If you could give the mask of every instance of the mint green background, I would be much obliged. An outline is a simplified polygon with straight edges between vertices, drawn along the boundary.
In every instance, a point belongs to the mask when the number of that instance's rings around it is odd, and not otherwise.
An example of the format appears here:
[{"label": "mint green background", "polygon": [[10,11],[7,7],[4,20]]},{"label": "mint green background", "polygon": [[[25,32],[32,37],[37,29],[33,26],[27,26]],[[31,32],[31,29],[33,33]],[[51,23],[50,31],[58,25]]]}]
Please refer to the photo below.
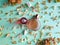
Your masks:
[{"label": "mint green background", "polygon": [[[4,34],[0,37],[0,45],[7,45],[5,44],[14,45],[28,45],[27,42],[28,40],[24,42],[18,42],[19,39],[17,37],[13,39],[17,41],[17,44],[12,44],[11,41],[12,41],[10,37],[5,38],[7,37],[4,36],[8,33],[12,34],[11,35],[11,36],[15,36],[19,34],[19,33],[23,34],[20,32],[23,32],[21,31],[25,29],[26,28],[22,29],[21,28],[19,29],[12,30],[12,28],[14,25],[14,23],[11,23],[11,24],[6,21],[7,20],[9,19],[7,18],[13,18],[18,17],[16,18],[21,18],[22,16],[15,14],[18,12],[16,11],[14,11],[15,9],[16,10],[16,6],[17,8],[20,4],[19,5],[11,6],[10,5],[4,8],[2,6],[4,2],[7,2],[7,0],[0,0],[0,10],[4,11],[3,12],[3,14],[0,14],[0,18],[2,18],[1,22],[0,20],[0,25],[4,25],[4,30],[0,31]],[[60,22],[60,19],[56,20],[57,21],[53,21],[52,22],[51,17],[58,16],[60,15],[60,13],[58,13],[60,10],[60,9],[56,8],[54,11],[52,8],[49,7],[54,6],[60,6],[60,3],[54,3],[53,1],[50,3],[47,2],[47,0],[46,1],[47,3],[46,4],[49,8],[45,10],[44,7],[44,5],[40,4],[41,12],[37,14],[40,14],[40,16],[44,16],[45,17],[40,19],[41,26],[39,30],[35,31],[37,34],[36,40],[38,40],[40,37],[40,32],[38,31],[42,30],[43,31],[42,27],[47,24],[47,25],[51,25],[55,27],[54,28],[53,30],[47,30],[42,33],[44,33],[44,37],[43,35],[42,40],[44,38],[48,38],[50,36],[45,36],[46,33],[51,32],[52,32],[52,36],[57,38],[60,37],[60,34],[55,34],[55,33],[60,31],[60,24],[57,28],[56,26],[57,22]],[[28,35],[25,36],[24,34],[22,37],[22,38],[26,38],[26,36],[29,36],[30,37],[29,40],[31,40],[32,44],[30,45],[35,45],[34,40],[34,39],[33,35],[26,34]],[[32,12],[29,8],[29,10],[26,15],[23,16],[28,18],[28,19],[32,17],[33,16],[29,16],[29,14],[33,14],[33,15],[37,13]],[[6,15],[5,16],[5,12],[9,12],[11,9],[12,11],[13,9],[13,15],[10,16],[10,14]],[[52,11],[53,11],[53,16],[49,16],[49,14],[40,13],[43,12],[47,11],[48,13]],[[38,2],[42,2],[42,0],[35,0],[34,4],[32,1],[31,4],[34,5],[35,5],[37,1]],[[44,23],[45,18],[46,20],[50,20],[49,21],[48,23]],[[29,1],[30,0],[24,0],[23,3],[25,3]],[[16,34],[13,33],[15,30]],[[33,31],[32,31],[33,33],[35,32]],[[60,45],[59,43],[58,45]],[[25,8],[24,7],[24,9],[25,9]],[[15,26],[16,26],[16,25],[15,24]],[[8,29],[7,30],[7,28],[8,28]]]}]

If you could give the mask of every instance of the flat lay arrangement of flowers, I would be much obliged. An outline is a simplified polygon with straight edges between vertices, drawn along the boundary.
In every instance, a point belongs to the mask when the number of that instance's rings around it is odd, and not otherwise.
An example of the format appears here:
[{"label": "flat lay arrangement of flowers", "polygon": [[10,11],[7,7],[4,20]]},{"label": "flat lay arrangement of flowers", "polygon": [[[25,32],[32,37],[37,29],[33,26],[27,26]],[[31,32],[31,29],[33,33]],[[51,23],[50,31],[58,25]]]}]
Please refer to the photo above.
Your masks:
[{"label": "flat lay arrangement of flowers", "polygon": [[0,45],[60,45],[60,0],[0,0]]}]

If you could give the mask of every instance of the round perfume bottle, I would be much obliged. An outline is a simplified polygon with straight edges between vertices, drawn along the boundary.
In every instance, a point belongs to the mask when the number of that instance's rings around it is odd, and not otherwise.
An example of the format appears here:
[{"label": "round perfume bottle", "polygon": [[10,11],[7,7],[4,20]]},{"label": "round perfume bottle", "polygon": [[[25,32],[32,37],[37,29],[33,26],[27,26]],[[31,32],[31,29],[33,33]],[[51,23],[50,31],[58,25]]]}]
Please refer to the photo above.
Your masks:
[{"label": "round perfume bottle", "polygon": [[38,15],[34,15],[36,16],[33,16],[33,18],[29,20],[28,20],[27,24],[26,24],[29,29],[34,30],[34,31],[39,30],[40,26],[39,19],[38,20]]}]

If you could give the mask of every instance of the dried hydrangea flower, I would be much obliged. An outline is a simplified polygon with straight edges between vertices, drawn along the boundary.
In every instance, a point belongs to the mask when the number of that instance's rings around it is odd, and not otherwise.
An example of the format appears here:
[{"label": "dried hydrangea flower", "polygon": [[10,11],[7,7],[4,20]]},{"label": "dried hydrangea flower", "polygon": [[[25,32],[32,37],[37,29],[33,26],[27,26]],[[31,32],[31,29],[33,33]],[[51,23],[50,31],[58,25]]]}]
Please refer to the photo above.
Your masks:
[{"label": "dried hydrangea flower", "polygon": [[47,25],[42,28],[44,29],[49,29],[50,30],[54,28],[55,27]]},{"label": "dried hydrangea flower", "polygon": [[0,31],[1,31],[5,28],[2,27],[0,27]]},{"label": "dried hydrangea flower", "polygon": [[31,41],[26,42],[29,44],[31,44]]},{"label": "dried hydrangea flower", "polygon": [[45,4],[44,9],[48,9],[48,5],[47,7]]},{"label": "dried hydrangea flower", "polygon": [[23,34],[24,32],[24,35],[27,35],[28,31],[29,30],[24,30]]},{"label": "dried hydrangea flower", "polygon": [[8,6],[7,3],[3,3],[3,6],[4,8]]},{"label": "dried hydrangea flower", "polygon": [[60,2],[60,0],[56,0],[56,2]]},{"label": "dried hydrangea flower", "polygon": [[2,34],[2,32],[0,32],[0,37]]},{"label": "dried hydrangea flower", "polygon": [[47,10],[46,12],[45,10],[44,14],[48,14]]},{"label": "dried hydrangea flower", "polygon": [[12,39],[13,41],[15,37],[14,36],[10,38]]},{"label": "dried hydrangea flower", "polygon": [[16,41],[12,41],[12,44],[17,44],[17,42]]},{"label": "dried hydrangea flower", "polygon": [[52,0],[48,0],[48,1],[50,4]]},{"label": "dried hydrangea flower", "polygon": [[9,18],[8,22],[11,23],[12,23],[12,18]]},{"label": "dried hydrangea flower", "polygon": [[57,20],[57,16],[51,18],[53,21]]},{"label": "dried hydrangea flower", "polygon": [[57,38],[57,42],[60,43],[60,38]]},{"label": "dried hydrangea flower", "polygon": [[10,33],[6,34],[6,37],[9,37],[10,35]]},{"label": "dried hydrangea flower", "polygon": [[[47,39],[39,40],[37,41],[36,45],[51,45],[51,43],[52,43],[52,45],[57,45],[56,39],[55,38],[47,38]],[[53,42],[53,43],[52,42]]]},{"label": "dried hydrangea flower", "polygon": [[8,12],[6,12],[5,15],[8,15]]},{"label": "dried hydrangea flower", "polygon": [[26,3],[28,7],[31,7],[32,6],[30,2],[28,2]]},{"label": "dried hydrangea flower", "polygon": [[45,5],[46,5],[46,1],[43,1],[42,4]]}]

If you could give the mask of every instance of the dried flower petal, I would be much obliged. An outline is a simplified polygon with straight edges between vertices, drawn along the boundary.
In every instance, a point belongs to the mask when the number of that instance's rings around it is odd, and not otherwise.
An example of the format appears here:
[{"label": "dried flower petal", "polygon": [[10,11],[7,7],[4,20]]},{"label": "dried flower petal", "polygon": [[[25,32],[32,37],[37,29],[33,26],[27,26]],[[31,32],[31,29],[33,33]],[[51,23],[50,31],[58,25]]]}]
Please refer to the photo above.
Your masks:
[{"label": "dried flower petal", "polygon": [[12,41],[12,44],[17,44],[17,42],[16,41]]}]

